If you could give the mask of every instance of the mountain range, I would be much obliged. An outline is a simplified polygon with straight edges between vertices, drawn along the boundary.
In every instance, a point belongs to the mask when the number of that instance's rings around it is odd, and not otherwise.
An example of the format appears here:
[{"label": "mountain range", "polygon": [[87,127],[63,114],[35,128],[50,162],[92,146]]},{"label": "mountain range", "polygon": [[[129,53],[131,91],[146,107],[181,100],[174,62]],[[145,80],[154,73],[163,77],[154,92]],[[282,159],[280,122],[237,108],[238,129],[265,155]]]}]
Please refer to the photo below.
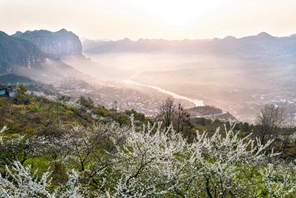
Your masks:
[{"label": "mountain range", "polygon": [[292,35],[287,37],[275,37],[265,32],[262,32],[257,35],[244,37],[239,39],[231,36],[228,36],[222,39],[214,38],[215,39],[195,40],[175,40],[153,39],[140,39],[136,41],[133,41],[127,38],[116,41],[89,40],[87,39],[83,41],[83,52],[89,54],[95,54],[115,52],[125,52],[148,53],[167,53],[190,54],[200,54],[223,55],[233,55],[242,57],[253,56],[284,55],[296,55],[296,35]]}]

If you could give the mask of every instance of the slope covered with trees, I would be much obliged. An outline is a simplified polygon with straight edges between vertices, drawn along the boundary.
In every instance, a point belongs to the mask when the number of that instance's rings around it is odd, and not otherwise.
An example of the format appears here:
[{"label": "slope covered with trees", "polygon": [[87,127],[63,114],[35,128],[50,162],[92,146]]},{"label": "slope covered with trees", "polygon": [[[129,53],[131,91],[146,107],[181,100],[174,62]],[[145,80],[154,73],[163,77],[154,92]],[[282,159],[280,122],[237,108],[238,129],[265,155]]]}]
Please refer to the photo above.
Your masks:
[{"label": "slope covered with trees", "polygon": [[[114,125],[100,125],[94,128],[84,128],[80,127],[74,128],[71,132],[58,136],[48,136],[35,138],[34,145],[39,144],[37,148],[32,149],[33,157],[25,163],[15,162],[6,166],[6,172],[4,177],[0,179],[0,185],[4,193],[13,197],[33,196],[38,197],[167,197],[294,197],[295,182],[294,166],[281,161],[274,162],[277,154],[271,153],[267,154],[263,151],[270,145],[271,141],[262,146],[259,139],[252,140],[247,137],[242,139],[231,129],[222,134],[219,130],[211,137],[204,133],[197,134],[193,142],[189,143],[180,135],[171,130],[161,131],[150,126],[138,132],[133,128],[120,128]],[[23,138],[7,139],[1,136],[4,140],[0,143],[2,148],[11,145],[17,145],[21,143]],[[47,171],[47,166],[51,166],[51,171]],[[31,174],[38,168],[36,175]]]},{"label": "slope covered with trees", "polygon": [[[78,100],[73,101],[66,97],[51,97],[38,94],[25,94],[26,88],[19,85],[20,93],[17,98],[0,97],[1,124],[0,141],[0,169],[1,173],[0,182],[1,197],[218,197],[296,197],[296,192],[294,161],[283,160],[280,153],[272,150],[275,140],[269,139],[262,144],[259,136],[255,137],[250,132],[239,133],[238,129],[245,125],[242,123],[234,124],[230,122],[213,121],[197,119],[191,120],[193,127],[186,133],[182,133],[182,127],[175,131],[170,125],[162,126],[149,119],[133,110],[122,112],[106,109],[102,106],[95,106],[91,98],[86,98],[82,95]],[[178,104],[172,113],[178,116],[183,114]],[[210,132],[194,131],[200,127]],[[176,105],[168,99],[172,108]]]}]

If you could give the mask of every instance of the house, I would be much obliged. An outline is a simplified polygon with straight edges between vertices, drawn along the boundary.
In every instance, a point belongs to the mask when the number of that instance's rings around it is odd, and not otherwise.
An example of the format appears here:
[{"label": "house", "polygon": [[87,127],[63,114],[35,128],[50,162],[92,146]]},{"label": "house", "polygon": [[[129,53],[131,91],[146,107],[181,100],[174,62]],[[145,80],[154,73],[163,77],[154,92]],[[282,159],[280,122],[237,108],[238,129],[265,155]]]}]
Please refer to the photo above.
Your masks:
[{"label": "house", "polygon": [[9,90],[8,92],[8,96],[11,98],[16,98],[18,96],[18,92],[15,88],[14,90]]},{"label": "house", "polygon": [[0,96],[4,96],[12,98],[14,98],[18,96],[18,92],[16,88],[16,86],[14,86],[8,85],[8,86],[0,84]]},{"label": "house", "polygon": [[7,90],[6,86],[0,85],[0,96],[7,96]]}]

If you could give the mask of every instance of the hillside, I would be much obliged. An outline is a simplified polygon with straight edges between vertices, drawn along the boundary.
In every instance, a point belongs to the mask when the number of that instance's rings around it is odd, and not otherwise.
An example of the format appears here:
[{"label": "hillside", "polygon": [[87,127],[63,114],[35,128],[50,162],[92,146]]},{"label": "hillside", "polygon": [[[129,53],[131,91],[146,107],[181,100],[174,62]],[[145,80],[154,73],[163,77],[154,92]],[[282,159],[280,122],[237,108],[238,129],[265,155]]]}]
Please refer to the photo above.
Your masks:
[{"label": "hillside", "polygon": [[[9,82],[10,85],[15,85],[21,81],[29,90],[27,94],[22,93],[16,98],[12,98],[0,97],[0,110],[1,114],[0,119],[1,126],[7,125],[9,133],[29,133],[33,134],[53,128],[58,128],[61,126],[66,129],[78,125],[88,126],[89,125],[98,122],[109,122],[114,121],[122,125],[130,125],[130,120],[129,116],[134,115],[136,122],[145,123],[150,119],[151,123],[154,117],[147,118],[145,114],[138,112],[131,108],[129,109],[120,109],[114,105],[110,108],[109,108],[97,103],[94,99],[85,94],[72,97],[68,95],[63,95],[63,91],[61,89],[57,89],[49,85],[34,81],[26,77],[14,75],[8,75],[0,77],[0,85]],[[195,135],[195,130],[206,130],[210,133],[214,133],[216,127],[222,127],[224,123],[228,121],[227,119],[218,120],[218,116],[209,118],[204,111],[222,111],[214,107],[196,107],[185,111],[192,112],[190,111],[199,112],[200,117],[192,114],[190,119],[193,124],[193,128],[190,128],[190,133]],[[252,127],[248,128],[243,128],[244,123],[238,123],[235,129],[247,133],[251,132]],[[159,121],[157,117],[154,121]]]},{"label": "hillside", "polygon": [[[1,111],[0,120],[1,126],[7,126],[8,128],[7,133],[12,134],[22,134],[35,135],[41,133],[56,133],[55,130],[60,131],[61,127],[64,130],[68,130],[77,125],[86,126],[99,122],[110,122],[114,121],[121,125],[126,125],[130,124],[129,114],[109,110],[103,106],[95,105],[92,99],[80,95],[79,99],[73,100],[66,96],[60,95],[59,97],[51,95],[45,95],[39,92],[31,92],[31,89],[28,94],[20,93],[17,98],[0,97],[0,113]],[[145,115],[142,116],[134,111],[135,119],[141,122],[145,122]],[[51,88],[40,85],[36,88],[42,87],[45,92],[48,93],[52,92]]]},{"label": "hillside", "polygon": [[43,93],[47,95],[61,95],[57,88],[51,85],[37,81],[33,80],[30,78],[23,76],[15,74],[9,74],[1,76],[0,77],[0,84],[3,84],[16,86],[19,84],[21,84],[27,87],[28,89],[29,90],[35,92],[39,92]]},{"label": "hillside", "polygon": [[[0,189],[8,195],[16,195],[42,197],[50,195],[62,197],[66,194],[75,197],[104,197],[109,198],[110,194],[116,198],[118,194],[127,196],[140,194],[156,197],[161,194],[165,197],[178,197],[180,193],[187,194],[191,197],[191,192],[205,198],[209,193],[222,192],[226,191],[216,183],[224,184],[221,178],[230,182],[231,189],[236,188],[235,193],[241,197],[247,197],[259,194],[270,195],[287,193],[293,197],[296,190],[288,190],[295,185],[294,181],[296,177],[293,169],[294,161],[285,161],[278,157],[269,147],[271,143],[262,145],[245,134],[238,133],[236,127],[230,123],[215,121],[209,124],[207,119],[200,120],[205,129],[215,128],[213,132],[194,132],[194,138],[187,139],[170,128],[166,130],[153,125],[153,121],[145,119],[145,116],[134,111],[118,112],[94,105],[92,99],[83,97],[73,103],[66,97],[55,98],[48,96],[26,95],[20,91],[19,96],[14,99],[0,96],[0,137],[1,141],[0,166]],[[268,181],[279,191],[264,191],[270,187]],[[289,151],[292,158],[295,151],[294,147]],[[271,165],[275,160],[281,164]],[[130,114],[134,114],[134,120],[130,119]],[[203,187],[205,183],[209,190]],[[179,189],[174,191],[173,186]],[[147,191],[148,186],[153,187]],[[283,180],[277,178],[288,178]],[[225,124],[225,130],[222,129]]]}]

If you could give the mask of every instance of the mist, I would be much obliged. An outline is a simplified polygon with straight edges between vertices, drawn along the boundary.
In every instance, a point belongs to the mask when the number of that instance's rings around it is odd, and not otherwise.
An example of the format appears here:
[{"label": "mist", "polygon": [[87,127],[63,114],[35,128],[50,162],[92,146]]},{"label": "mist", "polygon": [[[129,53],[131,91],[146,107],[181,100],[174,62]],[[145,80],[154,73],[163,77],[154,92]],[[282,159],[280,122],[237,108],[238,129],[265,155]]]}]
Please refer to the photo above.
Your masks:
[{"label": "mist", "polygon": [[284,98],[287,101],[293,101],[296,96],[289,94],[287,90],[295,89],[292,85],[296,81],[292,74],[296,72],[295,67],[288,64],[287,61],[276,61],[276,59],[268,59],[253,58],[243,59],[233,56],[196,55],[192,54],[187,54],[183,55],[174,53],[103,53],[101,54],[83,54],[94,63],[100,63],[87,68],[84,72],[100,79],[124,84],[128,82],[138,83],[144,86],[153,86],[159,90],[164,90],[192,100],[197,100],[201,101],[206,105],[213,105],[231,113],[240,120],[244,121],[253,122],[258,112],[264,104],[279,101]]}]

